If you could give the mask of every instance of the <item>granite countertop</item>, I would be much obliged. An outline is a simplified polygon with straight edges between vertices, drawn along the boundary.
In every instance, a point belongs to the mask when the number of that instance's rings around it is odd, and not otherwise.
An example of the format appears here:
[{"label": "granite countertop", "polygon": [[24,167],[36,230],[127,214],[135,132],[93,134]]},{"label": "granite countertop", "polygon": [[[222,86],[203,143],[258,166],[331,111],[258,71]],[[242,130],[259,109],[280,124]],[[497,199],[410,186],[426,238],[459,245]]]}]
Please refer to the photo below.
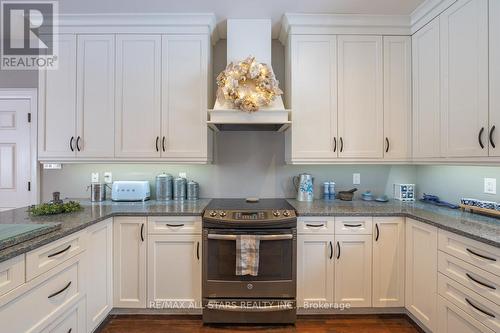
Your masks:
[{"label": "granite countertop", "polygon": [[[51,232],[26,241],[19,240],[16,244],[0,251],[0,262],[32,250],[83,229],[98,222],[114,216],[200,216],[211,199],[201,199],[197,201],[169,202],[146,201],[148,202],[120,202],[120,203],[108,201],[101,203],[91,203],[85,200],[80,200],[83,207],[82,211],[68,214],[38,217],[29,216],[26,207],[10,211],[0,212],[0,224],[34,224],[55,223],[60,224],[60,229]],[[387,203],[367,202],[358,200],[350,202],[316,200],[312,202],[301,202],[290,199],[289,203],[295,208],[299,216],[403,216],[412,218],[500,248],[500,219],[492,218],[451,209],[438,207],[423,203],[404,203],[392,200]]]},{"label": "granite countertop", "polygon": [[291,205],[295,207],[298,216],[402,216],[407,217],[436,226],[439,228],[447,230],[500,248],[500,219],[474,214],[457,209],[455,210],[419,202],[414,203],[391,200],[386,203],[356,200],[351,202],[338,200],[332,201],[316,200],[312,202],[300,202],[296,200],[288,200]]},{"label": "granite countertop", "polygon": [[179,201],[159,202],[154,200],[143,202],[115,202],[107,201],[100,203],[92,203],[87,200],[78,200],[83,207],[83,210],[73,213],[63,214],[48,216],[31,216],[27,211],[27,207],[1,212],[0,213],[0,224],[55,224],[60,225],[59,229],[26,241],[20,240],[13,245],[0,251],[0,262],[4,261],[18,255],[32,250],[90,226],[101,221],[114,216],[200,216],[211,199],[202,199],[195,201]]}]

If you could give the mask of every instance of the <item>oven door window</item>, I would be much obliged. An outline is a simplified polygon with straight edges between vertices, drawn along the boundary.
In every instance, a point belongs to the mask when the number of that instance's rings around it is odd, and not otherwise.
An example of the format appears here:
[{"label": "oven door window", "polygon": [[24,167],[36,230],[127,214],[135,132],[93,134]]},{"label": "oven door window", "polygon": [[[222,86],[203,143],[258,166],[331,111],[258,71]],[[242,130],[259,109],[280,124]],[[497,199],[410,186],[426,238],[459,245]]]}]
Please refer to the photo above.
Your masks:
[{"label": "oven door window", "polygon": [[[236,276],[236,240],[231,240],[209,239],[207,241],[207,247],[205,251],[207,262],[207,276],[208,280],[230,281],[269,281],[292,280],[293,268],[293,239],[260,240],[259,251],[259,267],[257,276]],[[263,235],[269,235],[290,234],[291,231],[281,231],[269,231],[265,233],[257,233]],[[218,230],[213,233],[220,234],[228,234],[232,235],[245,234],[240,231],[229,232],[227,231],[223,233]]]}]

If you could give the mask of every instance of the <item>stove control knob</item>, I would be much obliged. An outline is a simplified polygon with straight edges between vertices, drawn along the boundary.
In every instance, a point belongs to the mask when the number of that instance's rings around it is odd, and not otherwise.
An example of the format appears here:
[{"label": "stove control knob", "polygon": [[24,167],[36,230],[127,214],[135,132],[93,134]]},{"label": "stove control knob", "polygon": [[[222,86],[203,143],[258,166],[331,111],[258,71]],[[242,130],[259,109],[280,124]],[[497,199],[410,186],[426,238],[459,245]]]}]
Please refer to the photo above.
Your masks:
[{"label": "stove control knob", "polygon": [[290,212],[286,210],[283,212],[283,216],[285,217],[289,217],[290,216]]},{"label": "stove control knob", "polygon": [[273,215],[276,217],[279,217],[280,216],[280,212],[278,211],[273,211]]},{"label": "stove control knob", "polygon": [[209,213],[210,217],[216,217],[217,216],[217,212],[216,211],[212,211]]},{"label": "stove control knob", "polygon": [[221,217],[224,217],[228,214],[224,211],[220,211],[219,214]]}]

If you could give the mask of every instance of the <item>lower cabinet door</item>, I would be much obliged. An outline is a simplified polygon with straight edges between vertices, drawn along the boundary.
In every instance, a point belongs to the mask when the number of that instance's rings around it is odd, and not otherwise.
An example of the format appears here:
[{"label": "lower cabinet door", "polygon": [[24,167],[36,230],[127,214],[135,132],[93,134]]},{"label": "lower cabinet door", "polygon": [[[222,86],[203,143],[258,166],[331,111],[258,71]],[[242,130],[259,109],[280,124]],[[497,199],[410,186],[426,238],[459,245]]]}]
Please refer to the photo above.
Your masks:
[{"label": "lower cabinet door", "polygon": [[113,236],[113,219],[108,219],[92,226],[88,228],[87,249],[86,253],[87,259],[86,271],[87,295],[87,326],[89,331],[93,331],[106,317],[113,307],[113,286],[112,282],[113,276],[112,274],[113,256],[112,240]]},{"label": "lower cabinet door", "polygon": [[313,309],[319,306],[323,303],[333,303],[334,299],[333,295],[334,291],[334,235],[328,235],[317,234],[301,235],[299,234],[297,242],[297,290],[298,306],[307,309]]},{"label": "lower cabinet door", "polygon": [[[85,312],[85,298],[82,298],[78,303],[73,306],[58,318],[50,325],[48,327],[41,331],[41,333],[86,333],[87,331],[86,327]],[[87,332],[93,332],[93,328],[89,327]]]},{"label": "lower cabinet door", "polygon": [[335,302],[338,303],[350,304],[351,307],[372,307],[372,235],[336,235],[335,244],[335,292]]},{"label": "lower cabinet door", "polygon": [[191,309],[201,307],[201,254],[202,247],[200,234],[194,234],[192,235],[149,235],[148,248],[148,307],[152,308],[171,309]]},{"label": "lower cabinet door", "polygon": [[491,333],[495,332],[486,327],[478,321],[441,296],[438,297],[438,333]]}]

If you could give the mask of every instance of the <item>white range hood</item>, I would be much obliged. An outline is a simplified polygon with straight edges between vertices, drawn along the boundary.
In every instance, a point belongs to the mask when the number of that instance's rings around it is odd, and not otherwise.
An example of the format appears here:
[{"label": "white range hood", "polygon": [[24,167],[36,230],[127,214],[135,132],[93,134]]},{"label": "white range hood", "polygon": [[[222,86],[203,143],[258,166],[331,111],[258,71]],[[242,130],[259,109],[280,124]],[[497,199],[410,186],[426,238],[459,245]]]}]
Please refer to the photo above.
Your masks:
[{"label": "white range hood", "polygon": [[[217,99],[212,110],[208,110],[209,114],[209,119],[208,123],[209,127],[216,131],[285,131],[290,125],[290,110],[285,109],[281,96],[277,96],[270,105],[263,107],[258,111],[251,113],[235,109],[230,101]],[[259,62],[271,65],[271,46],[272,41],[271,32],[271,19],[227,19],[227,63],[242,61],[249,56],[253,56]]]}]

